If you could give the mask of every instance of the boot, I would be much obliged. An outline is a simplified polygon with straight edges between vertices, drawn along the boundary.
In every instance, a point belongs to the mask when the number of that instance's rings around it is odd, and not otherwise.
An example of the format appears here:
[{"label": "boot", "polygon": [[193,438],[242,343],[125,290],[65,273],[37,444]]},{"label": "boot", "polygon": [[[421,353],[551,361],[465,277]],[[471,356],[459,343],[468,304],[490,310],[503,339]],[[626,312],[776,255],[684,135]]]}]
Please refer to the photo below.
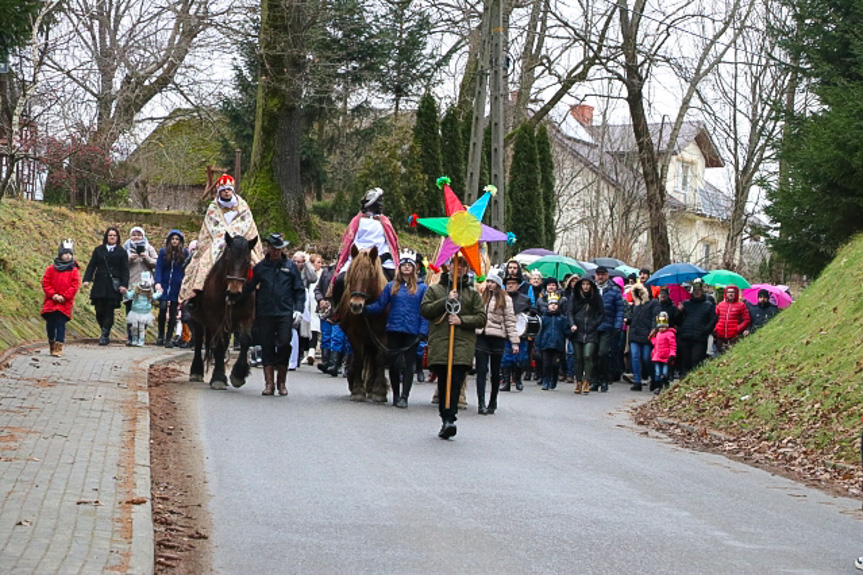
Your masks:
[{"label": "boot", "polygon": [[507,392],[511,391],[511,378],[510,376],[511,372],[510,368],[506,367],[501,370],[501,380],[499,387],[499,391],[505,391]]},{"label": "boot", "polygon": [[332,351],[328,348],[324,349],[322,347],[321,354],[321,361],[317,365],[317,369],[325,373],[327,369],[329,360]]},{"label": "boot", "polygon": [[594,382],[589,384],[589,391],[598,392],[600,388],[600,384],[596,382]]},{"label": "boot", "polygon": [[127,324],[127,339],[126,346],[133,346],[135,342],[134,339],[132,332],[132,326]]},{"label": "boot", "polygon": [[582,394],[587,395],[591,391],[591,387],[588,380],[585,380],[581,382],[582,386]]},{"label": "boot", "polygon": [[485,400],[484,398],[478,398],[478,414],[482,415],[486,415],[487,411],[486,407]]},{"label": "boot", "polygon": [[342,362],[344,358],[344,354],[339,352],[330,354],[329,361],[327,367],[324,372],[328,374],[332,377],[337,377],[339,374],[339,370],[341,366]]},{"label": "boot", "polygon": [[52,354],[56,357],[62,357],[63,346],[63,342],[55,342],[53,345],[53,350],[54,350]]},{"label": "boot", "polygon": [[528,365],[523,371],[523,381],[527,382],[532,380],[532,371],[530,365]]},{"label": "boot", "polygon": [[466,409],[467,405],[466,396],[466,390],[467,386],[466,383],[461,386],[461,390],[458,402],[459,409]]},{"label": "boot", "polygon": [[602,382],[602,383],[600,386],[600,392],[602,392],[604,393],[608,391],[608,383],[606,382]]},{"label": "boot", "polygon": [[519,391],[523,391],[524,386],[522,380],[522,368],[516,365],[513,369],[513,374],[515,382],[516,390]]},{"label": "boot", "polygon": [[274,395],[275,387],[274,379],[275,377],[275,366],[264,366],[263,370],[264,372],[265,388],[261,395],[270,396]]},{"label": "boot", "polygon": [[101,346],[106,346],[109,344],[109,340],[110,328],[103,328],[101,329],[101,333],[98,344]]},{"label": "boot", "polygon": [[630,389],[632,391],[642,391],[642,386],[641,382],[633,382],[633,383]]},{"label": "boot", "polygon": [[136,342],[136,346],[141,347],[145,346],[146,332],[146,328],[139,328]]},{"label": "boot", "polygon": [[48,340],[49,346],[49,354],[53,356],[55,352],[55,340],[50,339]]},{"label": "boot", "polygon": [[276,383],[279,396],[284,396],[288,394],[286,387],[287,365],[281,364],[276,366],[277,374],[277,378]]},{"label": "boot", "polygon": [[423,368],[423,359],[421,356],[416,358],[416,380],[419,384],[425,382],[425,374]]},{"label": "boot", "polygon": [[577,394],[581,394],[582,392],[583,382],[576,379],[575,384],[574,393]]},{"label": "boot", "polygon": [[541,389],[544,390],[550,390],[551,388],[551,383],[550,378],[543,378],[541,383],[542,385]]}]

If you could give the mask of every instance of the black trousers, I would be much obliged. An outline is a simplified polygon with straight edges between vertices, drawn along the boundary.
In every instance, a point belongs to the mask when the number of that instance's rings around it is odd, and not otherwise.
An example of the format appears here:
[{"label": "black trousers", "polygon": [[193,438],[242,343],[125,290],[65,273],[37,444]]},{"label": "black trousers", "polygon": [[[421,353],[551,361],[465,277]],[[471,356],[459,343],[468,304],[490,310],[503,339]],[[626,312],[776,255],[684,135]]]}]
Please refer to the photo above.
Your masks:
[{"label": "black trousers", "polygon": [[610,370],[611,353],[613,348],[613,343],[614,331],[602,331],[598,332],[599,337],[594,376],[594,383],[609,383],[611,375]]},{"label": "black trousers", "polygon": [[478,335],[475,354],[476,372],[476,387],[479,406],[485,405],[485,388],[490,365],[491,372],[489,407],[496,409],[499,389],[501,381],[501,367],[506,340],[504,338]]},{"label": "black trousers", "polygon": [[178,301],[159,301],[158,324],[158,338],[163,339],[165,335],[166,316],[167,314],[167,328],[168,339],[172,339],[176,325],[178,305]]},{"label": "black trousers", "polygon": [[690,371],[696,368],[707,356],[707,347],[708,343],[707,339],[700,341],[695,341],[678,339],[677,344],[677,356],[680,366],[681,377],[683,377]]},{"label": "black trousers", "polygon": [[288,365],[292,349],[291,343],[293,320],[292,316],[256,316],[254,330],[258,337],[262,348],[261,352],[262,366],[269,366]]},{"label": "black trousers", "polygon": [[455,422],[457,418],[459,398],[470,366],[464,365],[452,365],[452,382],[450,396],[450,408],[446,407],[446,389],[447,365],[433,365],[429,367],[437,375],[439,413],[443,422]]},{"label": "black trousers", "polygon": [[542,359],[543,371],[542,376],[543,384],[549,383],[548,384],[556,386],[559,370],[559,364],[565,352],[555,349],[547,349],[542,351]]},{"label": "black trousers", "polygon": [[118,306],[118,302],[116,300],[108,299],[98,299],[93,301],[97,323],[103,331],[110,331],[114,325],[115,311]]},{"label": "black trousers", "polygon": [[402,332],[387,332],[387,346],[390,351],[388,355],[390,383],[392,387],[394,401],[401,396],[408,398],[412,387],[416,354],[419,343],[418,335]]}]

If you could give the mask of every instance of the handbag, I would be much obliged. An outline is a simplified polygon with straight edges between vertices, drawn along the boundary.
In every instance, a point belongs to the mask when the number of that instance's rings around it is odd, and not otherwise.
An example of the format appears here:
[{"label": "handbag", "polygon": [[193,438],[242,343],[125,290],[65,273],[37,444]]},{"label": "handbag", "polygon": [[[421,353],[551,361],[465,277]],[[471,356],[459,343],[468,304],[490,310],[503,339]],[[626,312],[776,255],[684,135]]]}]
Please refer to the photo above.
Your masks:
[{"label": "handbag", "polygon": [[120,283],[120,279],[113,276],[112,272],[107,260],[106,256],[103,255],[103,260],[105,264],[106,270],[111,280],[112,284],[112,288],[115,293],[120,294],[120,289],[121,285]]}]

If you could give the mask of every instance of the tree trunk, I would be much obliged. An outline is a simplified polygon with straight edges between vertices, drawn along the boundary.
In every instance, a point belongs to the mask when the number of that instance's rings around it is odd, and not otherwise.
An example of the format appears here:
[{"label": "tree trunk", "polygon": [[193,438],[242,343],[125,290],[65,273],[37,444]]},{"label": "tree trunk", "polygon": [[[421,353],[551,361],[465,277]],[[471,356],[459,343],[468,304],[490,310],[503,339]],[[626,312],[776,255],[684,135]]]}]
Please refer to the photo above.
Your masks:
[{"label": "tree trunk", "polygon": [[301,170],[302,112],[300,108],[292,105],[284,108],[279,114],[278,129],[275,135],[275,143],[272,164],[274,178],[281,192],[282,205],[287,214],[293,215],[297,219],[301,218],[305,212],[305,200],[301,177]]}]

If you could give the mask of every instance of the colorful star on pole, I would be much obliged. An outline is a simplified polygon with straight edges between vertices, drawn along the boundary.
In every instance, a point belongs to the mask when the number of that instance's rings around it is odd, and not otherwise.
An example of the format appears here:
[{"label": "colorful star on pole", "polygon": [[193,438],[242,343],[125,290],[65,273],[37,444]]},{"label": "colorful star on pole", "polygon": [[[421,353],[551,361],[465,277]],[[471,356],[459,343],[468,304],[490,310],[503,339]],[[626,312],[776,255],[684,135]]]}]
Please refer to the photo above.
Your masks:
[{"label": "colorful star on pole", "polygon": [[507,241],[507,234],[481,223],[485,212],[491,198],[497,191],[493,186],[487,186],[483,195],[473,204],[466,208],[450,188],[450,179],[446,176],[437,179],[437,186],[443,190],[447,217],[427,218],[417,218],[417,223],[438,234],[446,237],[434,265],[439,267],[460,250],[475,274],[481,275],[481,261],[478,242],[494,242]]}]

